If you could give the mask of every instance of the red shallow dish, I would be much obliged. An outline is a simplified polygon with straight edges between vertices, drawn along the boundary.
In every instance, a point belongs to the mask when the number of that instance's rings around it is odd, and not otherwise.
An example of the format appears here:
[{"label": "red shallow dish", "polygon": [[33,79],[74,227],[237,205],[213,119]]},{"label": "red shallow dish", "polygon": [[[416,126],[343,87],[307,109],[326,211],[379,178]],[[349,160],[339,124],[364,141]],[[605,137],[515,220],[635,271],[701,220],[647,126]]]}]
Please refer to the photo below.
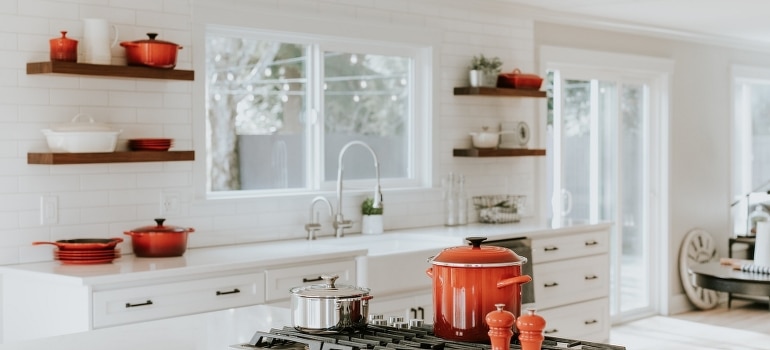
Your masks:
[{"label": "red shallow dish", "polygon": [[511,73],[503,73],[498,75],[497,83],[497,87],[506,88],[526,89],[535,90],[540,89],[543,79],[537,75],[533,74],[522,74],[517,68]]}]

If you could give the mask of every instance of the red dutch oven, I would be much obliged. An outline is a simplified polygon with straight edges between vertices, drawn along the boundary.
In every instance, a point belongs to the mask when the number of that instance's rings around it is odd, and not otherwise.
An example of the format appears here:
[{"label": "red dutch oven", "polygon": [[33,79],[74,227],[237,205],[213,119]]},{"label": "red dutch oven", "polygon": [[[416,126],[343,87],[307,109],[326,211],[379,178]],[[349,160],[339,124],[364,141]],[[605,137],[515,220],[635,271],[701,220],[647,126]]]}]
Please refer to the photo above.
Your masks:
[{"label": "red dutch oven", "polygon": [[158,33],[147,33],[149,39],[126,42],[121,42],[121,46],[125,47],[126,51],[126,56],[128,65],[136,65],[170,69],[176,67],[177,52],[183,47],[173,43],[155,39]]},{"label": "red dutch oven", "polygon": [[157,225],[141,227],[130,231],[126,231],[123,233],[132,237],[132,246],[134,253],[137,257],[175,257],[182,256],[186,250],[188,233],[194,232],[194,228],[188,228],[166,225],[163,224],[166,219],[160,218],[155,219]]},{"label": "red dutch oven", "polygon": [[444,249],[436,256],[428,260],[433,266],[426,271],[427,275],[432,278],[434,311],[434,332],[436,336],[449,340],[469,342],[488,342],[489,338],[485,315],[496,309],[495,304],[504,304],[506,310],[519,317],[521,309],[521,284],[531,282],[531,276],[522,275],[522,265],[528,261],[508,248],[493,246],[480,246],[486,237],[469,237],[470,246],[461,246]]}]

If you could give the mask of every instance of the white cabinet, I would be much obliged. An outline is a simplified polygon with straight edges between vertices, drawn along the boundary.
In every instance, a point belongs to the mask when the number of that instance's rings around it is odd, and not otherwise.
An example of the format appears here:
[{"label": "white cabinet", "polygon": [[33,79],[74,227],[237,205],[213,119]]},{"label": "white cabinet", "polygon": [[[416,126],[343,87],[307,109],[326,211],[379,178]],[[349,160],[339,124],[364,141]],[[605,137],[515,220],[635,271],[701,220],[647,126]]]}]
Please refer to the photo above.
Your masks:
[{"label": "white cabinet", "polygon": [[260,273],[255,273],[217,278],[211,278],[184,282],[160,284],[156,285],[96,292],[93,293],[93,328],[98,328],[116,325],[224,309],[259,304],[265,301],[264,275]]},{"label": "white cabinet", "polygon": [[295,287],[314,284],[320,284],[324,283],[321,275],[334,275],[338,276],[337,283],[356,286],[356,263],[351,259],[341,261],[306,264],[286,267],[270,268],[265,271],[266,281],[266,301],[271,303],[284,301],[283,305],[288,305],[287,301],[290,299],[290,289]]},{"label": "white cabinet", "polygon": [[609,228],[583,232],[559,234],[532,238],[533,253],[533,279],[535,294],[535,308],[547,320],[546,335],[601,342],[609,340],[610,319],[609,314]]},{"label": "white cabinet", "polygon": [[106,285],[79,285],[48,278],[11,274],[3,276],[3,341],[7,342],[86,331],[98,328],[229,308],[264,303],[265,281],[263,272],[253,272],[220,277],[190,275],[173,281],[166,281],[155,279]]}]

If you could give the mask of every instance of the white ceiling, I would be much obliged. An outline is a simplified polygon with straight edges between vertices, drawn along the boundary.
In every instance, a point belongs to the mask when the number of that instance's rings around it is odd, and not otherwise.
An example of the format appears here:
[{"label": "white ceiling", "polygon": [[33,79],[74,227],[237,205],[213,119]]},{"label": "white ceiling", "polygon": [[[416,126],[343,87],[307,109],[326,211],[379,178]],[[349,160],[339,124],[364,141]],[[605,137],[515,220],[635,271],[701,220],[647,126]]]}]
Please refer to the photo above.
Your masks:
[{"label": "white ceiling", "polygon": [[575,14],[591,18],[593,22],[600,22],[604,25],[640,29],[641,27],[658,32],[702,39],[710,38],[724,42],[745,42],[765,46],[770,45],[770,0],[502,0],[511,3],[521,4],[538,9],[544,9],[557,14],[563,19]]}]

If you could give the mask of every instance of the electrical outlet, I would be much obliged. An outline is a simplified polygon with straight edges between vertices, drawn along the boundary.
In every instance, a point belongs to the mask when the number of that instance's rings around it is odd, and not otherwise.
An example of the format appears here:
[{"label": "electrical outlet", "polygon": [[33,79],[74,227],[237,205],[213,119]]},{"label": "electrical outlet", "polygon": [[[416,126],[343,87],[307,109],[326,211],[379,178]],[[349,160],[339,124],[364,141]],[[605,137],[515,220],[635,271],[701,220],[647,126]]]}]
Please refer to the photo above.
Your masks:
[{"label": "electrical outlet", "polygon": [[41,196],[40,203],[40,221],[41,225],[47,225],[54,224],[58,223],[58,200],[57,196],[47,195],[49,196]]},{"label": "electrical outlet", "polygon": [[181,210],[181,197],[180,193],[176,192],[166,191],[161,193],[160,206],[160,211],[162,216],[171,215],[176,215],[180,214]]}]

